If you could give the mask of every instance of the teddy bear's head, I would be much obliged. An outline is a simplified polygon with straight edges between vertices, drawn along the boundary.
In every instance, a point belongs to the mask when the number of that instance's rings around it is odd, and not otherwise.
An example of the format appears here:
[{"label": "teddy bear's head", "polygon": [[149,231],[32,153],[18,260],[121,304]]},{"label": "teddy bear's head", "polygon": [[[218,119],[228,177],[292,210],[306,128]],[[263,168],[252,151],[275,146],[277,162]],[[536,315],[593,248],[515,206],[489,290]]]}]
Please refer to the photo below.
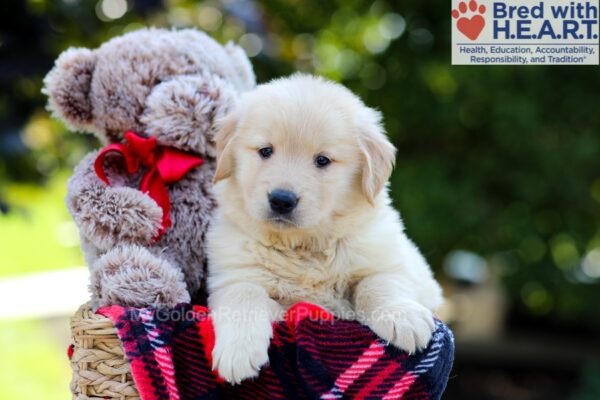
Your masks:
[{"label": "teddy bear's head", "polygon": [[110,40],[97,49],[73,48],[66,51],[57,59],[55,66],[45,79],[44,92],[49,96],[49,109],[73,130],[94,132],[103,143],[122,142],[126,131],[133,131],[141,135],[155,136],[159,144],[194,152],[215,159],[213,139],[215,121],[227,112],[240,92],[248,90],[255,86],[255,78],[249,61],[241,48],[232,44],[222,46],[202,32],[191,30],[142,29]]}]

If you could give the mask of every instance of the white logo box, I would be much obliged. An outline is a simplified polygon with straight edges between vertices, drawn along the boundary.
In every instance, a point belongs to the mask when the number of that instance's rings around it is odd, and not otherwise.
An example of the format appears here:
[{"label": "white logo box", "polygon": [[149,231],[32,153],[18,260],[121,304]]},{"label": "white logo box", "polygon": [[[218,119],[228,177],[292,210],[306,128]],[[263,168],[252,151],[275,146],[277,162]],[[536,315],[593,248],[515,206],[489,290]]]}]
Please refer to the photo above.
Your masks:
[{"label": "white logo box", "polygon": [[452,46],[452,65],[599,65],[599,15],[598,0],[547,0],[543,1],[519,0],[452,0],[451,16]]}]

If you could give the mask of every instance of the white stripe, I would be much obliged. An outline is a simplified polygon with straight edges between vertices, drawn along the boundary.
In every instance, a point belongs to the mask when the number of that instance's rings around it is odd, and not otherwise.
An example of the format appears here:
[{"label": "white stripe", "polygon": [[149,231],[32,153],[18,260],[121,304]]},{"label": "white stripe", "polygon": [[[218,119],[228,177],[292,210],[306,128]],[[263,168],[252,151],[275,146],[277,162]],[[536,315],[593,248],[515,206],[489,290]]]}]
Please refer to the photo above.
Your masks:
[{"label": "white stripe", "polygon": [[433,362],[434,363],[420,364],[416,367],[419,368],[419,369],[432,367],[435,363]]},{"label": "white stripe", "polygon": [[433,356],[432,356],[425,359],[421,360],[419,364],[426,362],[433,361],[437,359],[437,355]]}]

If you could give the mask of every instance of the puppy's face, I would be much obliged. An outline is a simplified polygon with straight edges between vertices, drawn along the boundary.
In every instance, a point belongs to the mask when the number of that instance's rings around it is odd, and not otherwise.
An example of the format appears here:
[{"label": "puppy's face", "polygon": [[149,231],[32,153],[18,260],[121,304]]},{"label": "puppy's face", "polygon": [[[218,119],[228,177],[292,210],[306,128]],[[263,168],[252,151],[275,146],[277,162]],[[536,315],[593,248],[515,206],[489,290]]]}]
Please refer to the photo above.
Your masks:
[{"label": "puppy's face", "polygon": [[322,80],[304,76],[296,76],[262,86],[242,99],[239,108],[223,121],[221,130],[217,136],[217,145],[220,155],[215,180],[230,178],[235,180],[245,211],[252,219],[273,228],[313,229],[336,218],[344,215],[344,211],[362,200],[374,201],[374,197],[381,191],[390,174],[394,157],[394,149],[381,130],[378,114],[365,106],[345,88]]}]

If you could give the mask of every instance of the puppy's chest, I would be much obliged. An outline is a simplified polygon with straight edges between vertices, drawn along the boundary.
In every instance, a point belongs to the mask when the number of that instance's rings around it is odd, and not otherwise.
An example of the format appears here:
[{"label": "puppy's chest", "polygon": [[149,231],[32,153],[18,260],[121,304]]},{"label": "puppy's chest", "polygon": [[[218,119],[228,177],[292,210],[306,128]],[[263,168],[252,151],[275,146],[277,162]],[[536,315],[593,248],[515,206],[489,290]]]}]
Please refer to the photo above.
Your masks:
[{"label": "puppy's chest", "polygon": [[309,250],[301,247],[290,249],[264,246],[260,246],[256,253],[261,270],[262,283],[268,291],[270,296],[284,306],[288,306],[300,301],[307,301],[316,303],[336,313],[347,309],[346,304],[349,300],[349,291],[353,284],[351,261],[335,248],[322,251]]}]

